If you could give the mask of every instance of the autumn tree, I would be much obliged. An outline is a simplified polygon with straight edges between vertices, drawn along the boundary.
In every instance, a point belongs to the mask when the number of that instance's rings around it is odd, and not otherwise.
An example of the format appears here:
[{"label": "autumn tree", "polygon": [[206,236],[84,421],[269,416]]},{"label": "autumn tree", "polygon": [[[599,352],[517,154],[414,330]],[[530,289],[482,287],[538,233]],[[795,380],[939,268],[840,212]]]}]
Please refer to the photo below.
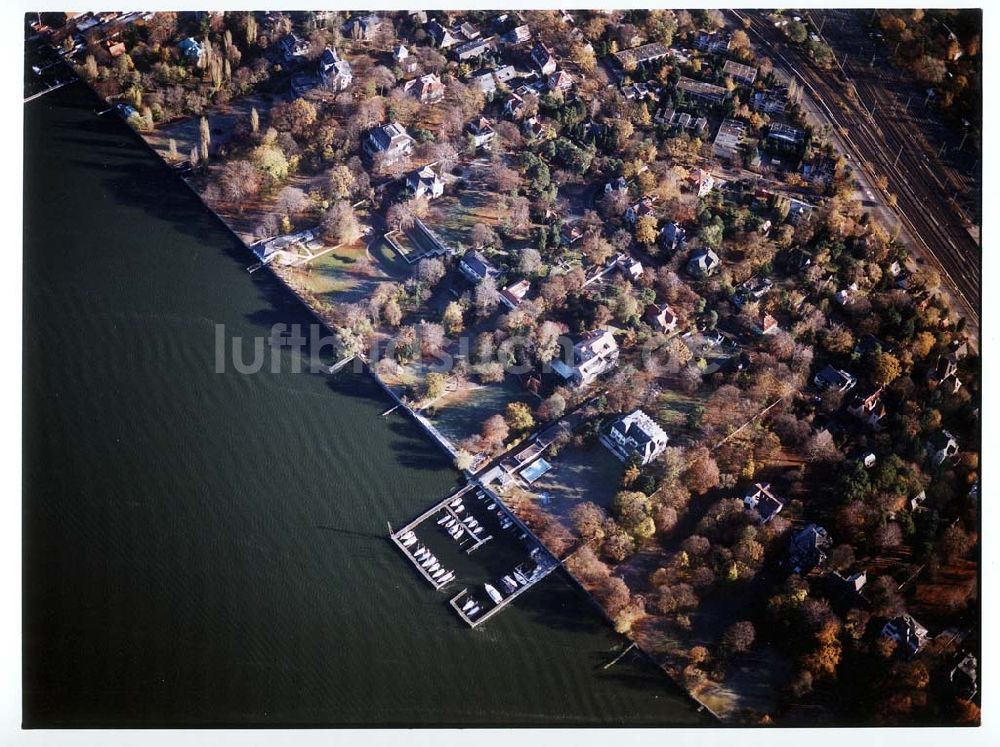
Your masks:
[{"label": "autumn tree", "polygon": [[729,626],[725,631],[722,638],[722,644],[728,650],[734,652],[743,652],[749,649],[755,641],[755,629],[752,623],[748,621],[740,621]]},{"label": "autumn tree", "polygon": [[689,461],[682,478],[685,485],[691,492],[700,495],[717,486],[720,480],[719,468],[706,447],[700,446],[688,453]]},{"label": "autumn tree", "polygon": [[361,238],[362,232],[360,224],[351,205],[343,201],[338,201],[328,210],[321,224],[321,229],[325,240],[333,244],[351,244]]},{"label": "autumn tree", "polygon": [[529,406],[522,402],[512,402],[507,405],[505,412],[505,419],[511,430],[519,432],[524,432],[529,430],[534,427],[535,422]]}]

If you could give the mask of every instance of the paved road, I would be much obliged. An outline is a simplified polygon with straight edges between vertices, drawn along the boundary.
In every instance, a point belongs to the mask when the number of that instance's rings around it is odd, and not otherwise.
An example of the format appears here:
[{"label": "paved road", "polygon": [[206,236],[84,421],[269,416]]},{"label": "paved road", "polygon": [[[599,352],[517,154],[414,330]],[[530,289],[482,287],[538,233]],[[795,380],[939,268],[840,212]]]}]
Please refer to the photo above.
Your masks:
[{"label": "paved road", "polygon": [[[891,105],[884,90],[869,76],[862,84],[859,96],[844,95],[848,85],[839,79],[840,72],[819,70],[796,46],[787,43],[782,32],[771,24],[763,13],[733,12],[739,20],[750,19],[748,33],[776,65],[797,78],[833,127],[832,134],[860,168],[869,188],[882,176],[888,177],[889,191],[897,195],[897,206],[892,212],[902,224],[917,252],[939,271],[945,288],[956,302],[956,309],[967,318],[970,335],[978,338],[981,295],[981,254],[979,246],[966,229],[961,212],[948,198],[948,189],[936,178],[937,164],[914,147],[913,125],[908,123],[898,106]],[[873,101],[873,96],[884,105],[866,109],[862,101]]]}]

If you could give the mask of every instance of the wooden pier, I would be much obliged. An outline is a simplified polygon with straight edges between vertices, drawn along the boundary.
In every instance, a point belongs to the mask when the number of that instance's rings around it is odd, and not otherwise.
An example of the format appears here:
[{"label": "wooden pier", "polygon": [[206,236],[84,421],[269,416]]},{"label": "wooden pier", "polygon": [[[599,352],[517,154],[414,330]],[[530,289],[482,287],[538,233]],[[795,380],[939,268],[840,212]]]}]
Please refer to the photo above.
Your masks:
[{"label": "wooden pier", "polygon": [[432,506],[399,530],[393,531],[390,524],[389,527],[391,540],[435,590],[439,590],[454,580],[454,572],[449,572],[443,577],[448,579],[444,581],[434,579],[431,574],[424,568],[411,551],[415,544],[410,547],[404,546],[402,538],[415,529],[428,518],[439,512],[444,508],[449,509],[449,513],[457,518],[456,514],[450,510],[450,503],[465,496],[476,487],[472,484],[468,484]]}]

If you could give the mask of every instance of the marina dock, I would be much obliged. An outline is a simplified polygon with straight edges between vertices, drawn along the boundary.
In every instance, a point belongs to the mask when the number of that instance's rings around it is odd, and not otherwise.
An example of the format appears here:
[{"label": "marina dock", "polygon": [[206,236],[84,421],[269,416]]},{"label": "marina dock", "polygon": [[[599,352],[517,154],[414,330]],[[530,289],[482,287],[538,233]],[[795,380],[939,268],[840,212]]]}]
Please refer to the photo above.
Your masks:
[{"label": "marina dock", "polygon": [[[448,601],[452,608],[465,623],[474,628],[491,618],[560,565],[530,531],[499,499],[493,492],[477,481],[470,481],[467,485],[445,497],[398,530],[389,529],[391,540],[435,590],[441,589],[456,578],[452,569],[445,568],[429,548],[444,532],[468,556],[492,540],[497,532],[515,544],[514,558],[498,570],[494,555],[489,580],[470,584]],[[437,537],[429,536],[424,529],[428,519],[435,519],[431,526]]]}]

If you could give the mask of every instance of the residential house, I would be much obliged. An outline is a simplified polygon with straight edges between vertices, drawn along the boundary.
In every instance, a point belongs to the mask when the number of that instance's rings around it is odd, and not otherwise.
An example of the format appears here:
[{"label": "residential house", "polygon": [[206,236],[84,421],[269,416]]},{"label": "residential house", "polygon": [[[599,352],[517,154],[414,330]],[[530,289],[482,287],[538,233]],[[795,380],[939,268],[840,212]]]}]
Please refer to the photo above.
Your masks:
[{"label": "residential house", "polygon": [[403,86],[403,91],[412,94],[423,104],[432,104],[440,101],[444,98],[446,87],[435,73],[431,73],[407,82]]},{"label": "residential house", "polygon": [[624,71],[632,70],[638,65],[657,61],[672,55],[670,47],[662,43],[655,42],[617,52],[613,56]]},{"label": "residential house", "polygon": [[769,144],[784,150],[796,150],[804,143],[805,135],[803,130],[780,123],[774,122],[769,126],[768,133],[766,140]]},{"label": "residential house", "polygon": [[504,112],[507,116],[515,119],[521,117],[521,111],[524,105],[524,101],[522,97],[517,94],[512,92],[508,96],[504,104]]},{"label": "residential house", "polygon": [[886,622],[881,631],[882,635],[895,641],[901,645],[903,653],[908,656],[913,656],[920,652],[929,639],[928,630],[909,614],[902,614]]},{"label": "residential house", "polygon": [[698,50],[711,53],[720,54],[729,50],[732,41],[730,33],[720,31],[711,33],[700,31],[693,44]]},{"label": "residential house", "polygon": [[531,28],[527,25],[520,25],[503,34],[502,39],[503,42],[510,45],[517,45],[525,43],[531,39]]},{"label": "residential house", "polygon": [[950,672],[949,679],[960,699],[968,700],[974,698],[978,691],[978,661],[974,654],[966,652],[959,662]]},{"label": "residential house", "polygon": [[721,123],[713,144],[713,154],[718,158],[723,159],[728,158],[732,159],[738,156],[746,133],[746,126],[741,120],[727,119]]},{"label": "residential house", "polygon": [[672,331],[677,328],[678,321],[677,317],[668,304],[651,304],[646,307],[644,314],[644,318],[652,328],[662,333],[667,333]]},{"label": "residential house", "polygon": [[109,55],[114,59],[126,53],[126,46],[123,41],[110,39],[106,39],[103,44]]},{"label": "residential house", "polygon": [[327,47],[319,59],[319,70],[321,78],[327,86],[337,92],[345,90],[353,81],[352,69],[348,61],[341,59],[334,49]]},{"label": "residential house", "polygon": [[376,154],[381,154],[386,162],[393,162],[403,157],[410,155],[413,149],[414,139],[409,135],[404,126],[398,123],[391,123],[374,129],[368,133],[363,146],[363,152],[369,159],[374,158]]},{"label": "residential house", "polygon": [[931,461],[934,466],[939,466],[955,457],[959,451],[959,444],[953,435],[947,429],[943,429],[932,435],[928,441],[926,449]]},{"label": "residential house", "polygon": [[548,76],[555,72],[557,68],[557,62],[555,57],[551,51],[542,43],[536,43],[533,47],[530,54],[531,61],[543,75]]},{"label": "residential house", "polygon": [[681,76],[676,85],[676,90],[684,95],[686,100],[699,101],[711,105],[722,104],[728,95],[727,89],[710,83]]},{"label": "residential house", "polygon": [[865,392],[855,395],[849,404],[847,409],[850,414],[864,422],[874,429],[878,430],[882,419],[886,414],[886,409],[881,399],[883,387],[874,387]]},{"label": "residential house", "polygon": [[779,85],[767,90],[755,92],[751,98],[751,108],[755,111],[768,114],[783,114],[787,105],[788,90],[787,86]]},{"label": "residential house", "polygon": [[582,386],[590,384],[600,375],[614,368],[617,363],[619,355],[619,348],[610,331],[603,329],[590,331],[579,339],[565,356],[568,360],[557,359],[552,362],[551,367],[563,380]]},{"label": "residential house", "polygon": [[824,390],[832,388],[842,392],[846,392],[853,388],[857,382],[856,377],[845,371],[828,364],[814,376],[813,382],[817,388]]},{"label": "residential house", "polygon": [[667,251],[672,252],[680,248],[685,243],[686,237],[686,231],[678,222],[674,221],[666,224],[661,230],[660,235],[661,243]]},{"label": "residential house", "polygon": [[393,53],[394,60],[397,64],[402,62],[410,57],[410,53],[405,45],[400,44],[396,48]]},{"label": "residential house", "polygon": [[756,513],[761,523],[767,523],[782,510],[784,505],[782,501],[773,495],[768,484],[756,483],[748,490],[743,499],[746,510]]},{"label": "residential house", "polygon": [[741,307],[746,303],[752,301],[758,301],[766,296],[773,287],[773,282],[767,276],[755,276],[742,284],[737,290],[733,298],[733,302],[737,307]]},{"label": "residential house", "polygon": [[696,190],[699,197],[704,197],[715,187],[715,180],[711,173],[703,169],[693,169],[688,176],[688,180]]},{"label": "residential house", "polygon": [[463,43],[455,47],[454,53],[460,62],[466,62],[473,59],[478,59],[488,52],[495,49],[495,40],[492,38],[478,38]]},{"label": "residential house", "polygon": [[609,428],[602,430],[599,437],[601,442],[623,462],[635,459],[642,465],[648,464],[664,451],[668,442],[668,437],[661,427],[639,408],[632,413],[620,417],[613,422]]},{"label": "residential house", "polygon": [[967,346],[964,341],[956,340],[949,345],[948,349],[944,354],[939,355],[933,368],[929,371],[928,376],[929,383],[934,387],[945,385],[951,386],[953,392],[957,392],[961,385],[961,381],[958,376],[958,364],[967,354]]},{"label": "residential house", "polygon": [[567,222],[562,224],[560,231],[560,243],[564,246],[570,246],[583,237],[584,233],[583,229],[578,222]]},{"label": "residential house", "polygon": [[793,573],[804,575],[808,573],[813,569],[825,563],[827,557],[826,553],[832,546],[832,540],[824,528],[818,525],[811,523],[792,535],[788,555],[788,563]]},{"label": "residential house", "polygon": [[637,281],[642,275],[644,270],[641,262],[637,260],[627,253],[622,253],[615,260],[616,266],[625,278],[633,282]]},{"label": "residential house", "polygon": [[505,65],[494,70],[494,76],[498,84],[505,84],[518,75],[517,70],[511,65]]},{"label": "residential house", "polygon": [[858,338],[852,352],[861,357],[880,352],[892,352],[892,349],[870,333],[866,333]]},{"label": "residential house", "polygon": [[293,33],[288,33],[278,41],[278,48],[284,61],[288,63],[303,59],[310,49],[310,45],[308,41],[301,38]]},{"label": "residential house", "polygon": [[547,81],[548,89],[553,92],[558,91],[568,91],[574,85],[574,78],[570,73],[563,71],[557,71],[548,76]]},{"label": "residential house", "polygon": [[508,286],[500,291],[500,301],[506,306],[512,310],[518,307],[524,299],[530,289],[530,282],[526,279],[522,279]]},{"label": "residential house", "polygon": [[711,249],[707,248],[702,248],[695,251],[690,258],[687,264],[687,270],[689,274],[696,278],[706,278],[717,272],[721,265],[721,261],[717,254]]},{"label": "residential house", "polygon": [[357,16],[349,20],[344,27],[345,34],[352,39],[358,40],[371,41],[379,32],[382,28],[382,25],[385,21],[375,13],[362,16]]},{"label": "residential house", "polygon": [[413,193],[415,197],[424,197],[431,199],[441,196],[444,190],[444,182],[436,172],[429,165],[410,173],[407,178],[406,184],[408,189]]},{"label": "residential house", "polygon": [[432,20],[426,27],[426,32],[431,38],[435,46],[441,49],[445,49],[455,45],[461,42],[459,36],[443,26],[436,20]]},{"label": "residential house", "polygon": [[708,122],[706,118],[702,117],[693,117],[689,112],[681,112],[669,107],[665,107],[654,115],[653,119],[655,123],[668,127],[675,127],[683,131],[690,130],[696,135],[700,136],[704,134],[708,126]]},{"label": "residential house", "polygon": [[177,48],[186,60],[190,62],[199,62],[204,52],[201,44],[191,37],[187,37],[177,44]]},{"label": "residential house", "polygon": [[753,332],[759,335],[768,335],[773,334],[780,330],[777,320],[770,314],[765,312],[759,315],[754,321],[751,328]]},{"label": "residential house", "polygon": [[314,231],[306,230],[294,234],[282,235],[254,243],[251,247],[258,259],[265,264],[274,263],[281,265],[291,264],[312,255],[311,246],[316,238]]},{"label": "residential house", "polygon": [[459,31],[466,40],[474,40],[480,38],[481,34],[479,28],[469,21],[465,21],[459,25]]},{"label": "residential house", "polygon": [[469,85],[479,89],[484,93],[491,94],[495,92],[497,87],[492,71],[486,70],[481,71],[469,76]]},{"label": "residential house", "polygon": [[738,63],[732,60],[727,60],[723,67],[723,73],[728,76],[734,81],[748,86],[753,84],[756,79],[757,73],[757,68]]},{"label": "residential house", "polygon": [[605,196],[615,193],[627,193],[628,189],[627,181],[624,176],[620,176],[615,179],[605,184],[604,192]]},{"label": "residential house", "polygon": [[481,116],[466,125],[466,131],[472,136],[474,144],[476,148],[488,148],[495,137],[495,130],[490,120]]},{"label": "residential house", "polygon": [[627,208],[624,215],[624,219],[630,224],[634,225],[640,217],[653,213],[653,207],[654,201],[652,197],[647,196]]},{"label": "residential house", "polygon": [[459,270],[463,277],[473,285],[477,285],[487,277],[495,277],[500,273],[485,257],[479,250],[470,249],[463,256],[459,264]]}]

